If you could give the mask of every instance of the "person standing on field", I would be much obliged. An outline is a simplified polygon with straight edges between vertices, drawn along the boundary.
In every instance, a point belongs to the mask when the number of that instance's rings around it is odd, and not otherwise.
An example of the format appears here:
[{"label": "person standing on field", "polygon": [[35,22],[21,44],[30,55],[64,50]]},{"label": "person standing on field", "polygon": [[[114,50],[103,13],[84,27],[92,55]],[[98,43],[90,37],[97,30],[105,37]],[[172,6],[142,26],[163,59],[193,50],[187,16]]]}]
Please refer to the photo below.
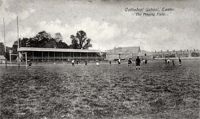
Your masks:
[{"label": "person standing on field", "polygon": [[165,57],[165,64],[167,64],[167,59]]},{"label": "person standing on field", "polygon": [[147,64],[147,59],[145,59],[145,64]]},{"label": "person standing on field", "polygon": [[87,61],[85,59],[85,65],[87,65]]},{"label": "person standing on field", "polygon": [[73,59],[71,62],[73,67],[75,62]]},{"label": "person standing on field", "polygon": [[144,63],[147,64],[147,56],[145,52],[145,59]]},{"label": "person standing on field", "polygon": [[181,60],[179,56],[179,65],[181,65]]},{"label": "person standing on field", "polygon": [[111,64],[111,59],[109,62],[110,66]]},{"label": "person standing on field", "polygon": [[128,65],[129,67],[132,63],[131,58],[129,58],[128,61]]},{"label": "person standing on field", "polygon": [[139,69],[140,71],[140,65],[141,61],[139,57],[140,56],[137,56],[136,61],[136,70]]},{"label": "person standing on field", "polygon": [[168,65],[170,63],[170,59],[168,57],[167,62]]},{"label": "person standing on field", "polygon": [[98,67],[99,65],[99,61],[97,59],[96,64]]},{"label": "person standing on field", "polygon": [[29,65],[30,68],[32,66],[32,62],[29,62],[28,66]]},{"label": "person standing on field", "polygon": [[119,58],[118,60],[118,64],[121,64],[121,60]]},{"label": "person standing on field", "polygon": [[173,58],[172,61],[173,66],[175,66],[175,62]]}]

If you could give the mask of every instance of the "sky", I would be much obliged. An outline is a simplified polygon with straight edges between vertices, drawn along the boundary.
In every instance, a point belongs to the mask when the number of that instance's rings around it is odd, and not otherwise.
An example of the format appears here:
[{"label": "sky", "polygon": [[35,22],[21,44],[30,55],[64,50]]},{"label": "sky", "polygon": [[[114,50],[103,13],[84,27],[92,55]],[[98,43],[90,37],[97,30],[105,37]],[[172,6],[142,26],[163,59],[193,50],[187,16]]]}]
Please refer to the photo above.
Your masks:
[{"label": "sky", "polygon": [[[140,46],[142,50],[152,51],[159,50],[169,50],[192,49],[200,49],[200,0],[120,0],[48,0],[0,0],[0,32],[1,30],[0,38],[0,42],[3,42],[3,17],[5,21],[6,33],[6,46],[12,46],[17,37],[16,17],[19,16],[19,35],[21,38],[26,37],[32,37],[39,32],[44,30],[54,36],[55,33],[61,33],[63,37],[63,41],[70,45],[71,42],[70,35],[74,34],[75,35],[78,30],[83,30],[87,33],[87,37],[92,39],[91,43],[94,46],[90,49],[108,50],[117,47]],[[166,15],[146,16],[145,13],[153,14],[151,13],[157,14],[158,12]],[[159,11],[145,11],[151,8]],[[143,14],[137,17],[136,12]],[[143,9],[142,12],[136,10],[138,9]]]}]

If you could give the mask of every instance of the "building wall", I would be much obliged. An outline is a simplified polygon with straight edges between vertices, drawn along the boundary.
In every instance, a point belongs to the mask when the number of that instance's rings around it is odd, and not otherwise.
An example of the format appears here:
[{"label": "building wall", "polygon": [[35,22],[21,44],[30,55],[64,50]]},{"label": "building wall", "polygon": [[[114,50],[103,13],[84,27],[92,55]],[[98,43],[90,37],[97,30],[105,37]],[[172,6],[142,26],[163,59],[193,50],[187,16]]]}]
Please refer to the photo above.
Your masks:
[{"label": "building wall", "polygon": [[200,57],[200,51],[198,50],[186,50],[180,51],[182,50],[178,51],[164,51],[160,52],[162,51],[158,52],[154,52],[153,55],[155,58],[166,58],[164,57],[168,58],[173,57],[171,58],[175,57],[173,58],[178,57]]},{"label": "building wall", "polygon": [[140,52],[141,52],[140,47],[120,47],[116,48],[106,51],[106,59],[109,60],[115,60],[121,58],[119,59],[124,59],[126,60],[130,58],[132,58],[138,56]]}]

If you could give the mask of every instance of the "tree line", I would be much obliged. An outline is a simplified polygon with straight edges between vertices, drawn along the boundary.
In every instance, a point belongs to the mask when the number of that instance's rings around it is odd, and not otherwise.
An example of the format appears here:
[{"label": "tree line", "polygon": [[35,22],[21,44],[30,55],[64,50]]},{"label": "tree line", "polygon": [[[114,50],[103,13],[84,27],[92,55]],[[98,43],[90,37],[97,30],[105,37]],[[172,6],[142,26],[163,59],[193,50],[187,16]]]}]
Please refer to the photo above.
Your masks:
[{"label": "tree line", "polygon": [[[91,40],[92,39],[88,38],[86,32],[82,30],[78,31],[77,32],[75,35],[71,35],[70,37],[71,41],[71,44],[68,44],[63,41],[63,37],[61,33],[55,33],[55,36],[53,37],[48,33],[46,31],[42,31],[38,33],[34,36],[29,38],[23,37],[25,38],[20,38],[19,41],[20,41],[19,44],[20,47],[29,47],[46,48],[56,48],[73,49],[90,49],[88,48],[92,47]],[[17,42],[16,40],[11,48],[8,47],[8,49],[5,54],[4,48],[0,48],[0,51],[4,51],[4,56],[8,59],[9,59],[9,49],[10,50],[12,50],[14,54],[17,54],[18,43],[18,39]]]},{"label": "tree line", "polygon": [[[24,38],[20,39],[20,47],[31,47],[48,48],[58,48],[75,49],[89,49],[87,48],[92,47],[91,40],[92,39],[88,38],[86,32],[82,30],[79,31],[75,34],[77,35],[72,35],[70,36],[71,40],[71,44],[69,46],[67,43],[63,42],[63,38],[61,34],[62,33],[55,33],[55,37],[52,37],[51,34],[47,33],[46,31],[42,31],[38,33],[33,37],[29,38]],[[17,45],[18,43],[18,41],[15,41],[13,45]]]}]

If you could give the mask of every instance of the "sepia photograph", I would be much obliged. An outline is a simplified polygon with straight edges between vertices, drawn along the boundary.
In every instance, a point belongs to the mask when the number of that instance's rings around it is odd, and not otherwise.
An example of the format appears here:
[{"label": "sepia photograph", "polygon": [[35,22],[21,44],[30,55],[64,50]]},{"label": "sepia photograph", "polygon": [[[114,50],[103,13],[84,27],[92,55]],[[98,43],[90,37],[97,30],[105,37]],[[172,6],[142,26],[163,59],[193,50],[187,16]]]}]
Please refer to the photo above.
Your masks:
[{"label": "sepia photograph", "polygon": [[200,119],[200,0],[0,0],[0,119]]}]

